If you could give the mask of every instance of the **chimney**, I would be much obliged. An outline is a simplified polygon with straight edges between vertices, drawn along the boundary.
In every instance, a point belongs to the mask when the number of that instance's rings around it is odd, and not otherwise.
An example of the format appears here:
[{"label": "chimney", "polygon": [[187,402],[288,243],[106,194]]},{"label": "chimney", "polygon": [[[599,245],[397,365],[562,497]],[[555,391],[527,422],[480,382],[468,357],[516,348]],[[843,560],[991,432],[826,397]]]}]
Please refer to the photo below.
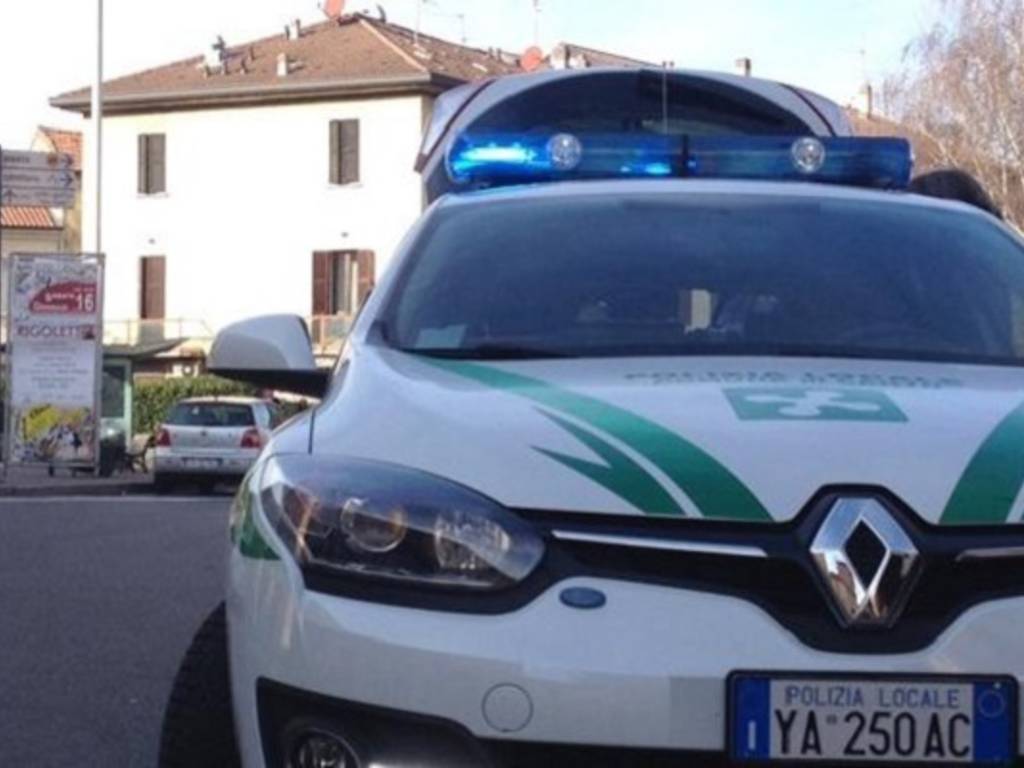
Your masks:
[{"label": "chimney", "polygon": [[277,76],[282,78],[288,76],[290,72],[290,63],[288,55],[285,53],[280,53],[277,57]]},{"label": "chimney", "polygon": [[328,18],[336,20],[341,18],[343,14],[345,5],[345,0],[326,0],[322,6],[322,10]]},{"label": "chimney", "polygon": [[752,72],[752,60],[748,57],[743,57],[735,59],[735,65],[736,73],[745,77],[750,77]]},{"label": "chimney", "polygon": [[856,107],[869,119],[874,118],[874,99],[873,88],[870,83],[865,83],[859,91]]},{"label": "chimney", "polygon": [[289,25],[289,37],[296,40],[302,37],[302,28],[300,19],[294,19]]},{"label": "chimney", "polygon": [[561,70],[569,67],[570,60],[572,55],[570,47],[564,43],[559,43],[551,51],[549,57],[549,61],[552,68]]}]

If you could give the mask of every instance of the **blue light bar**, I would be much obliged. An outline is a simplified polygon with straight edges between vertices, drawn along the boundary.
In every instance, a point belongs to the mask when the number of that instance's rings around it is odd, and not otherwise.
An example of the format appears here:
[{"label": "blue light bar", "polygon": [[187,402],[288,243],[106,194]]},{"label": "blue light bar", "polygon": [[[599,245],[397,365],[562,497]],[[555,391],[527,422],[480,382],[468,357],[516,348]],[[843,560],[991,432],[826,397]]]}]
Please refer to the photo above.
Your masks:
[{"label": "blue light bar", "polygon": [[912,169],[912,151],[907,140],[899,138],[804,137],[794,136],[668,136],[657,134],[574,134],[515,136],[496,134],[477,135],[463,134],[454,141],[448,155],[448,172],[453,182],[473,188],[542,181],[626,178],[709,178],[815,182],[881,188],[906,188]]},{"label": "blue light bar", "polygon": [[888,189],[903,189],[909,184],[913,162],[912,150],[908,141],[901,138],[871,138],[849,137],[820,138],[804,137],[699,137],[690,140],[686,176],[701,178],[750,179],[815,182]]}]

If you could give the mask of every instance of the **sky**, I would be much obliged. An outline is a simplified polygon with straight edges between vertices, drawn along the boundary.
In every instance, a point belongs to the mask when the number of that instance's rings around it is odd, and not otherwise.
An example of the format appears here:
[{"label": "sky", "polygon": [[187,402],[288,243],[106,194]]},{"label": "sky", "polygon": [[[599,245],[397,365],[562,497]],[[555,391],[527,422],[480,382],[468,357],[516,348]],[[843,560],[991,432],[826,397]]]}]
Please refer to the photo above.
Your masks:
[{"label": "sky", "polygon": [[[899,67],[905,45],[937,19],[936,0],[539,0],[540,14],[534,15],[534,0],[379,0],[390,20],[414,27],[419,4],[422,31],[458,41],[465,35],[469,44],[520,52],[533,43],[536,19],[540,44],[546,51],[557,41],[572,42],[658,62],[671,61],[680,67],[733,70],[736,58],[751,57],[755,74],[812,88],[844,104],[849,103],[865,80],[877,82]],[[0,146],[27,148],[37,124],[80,127],[77,116],[48,108],[48,97],[89,84],[96,67],[96,0],[0,0]],[[105,71],[108,78],[204,53],[219,33],[232,45],[274,32],[292,17],[314,22],[322,17],[315,0],[105,0]],[[377,9],[375,0],[347,0],[347,10]]]}]

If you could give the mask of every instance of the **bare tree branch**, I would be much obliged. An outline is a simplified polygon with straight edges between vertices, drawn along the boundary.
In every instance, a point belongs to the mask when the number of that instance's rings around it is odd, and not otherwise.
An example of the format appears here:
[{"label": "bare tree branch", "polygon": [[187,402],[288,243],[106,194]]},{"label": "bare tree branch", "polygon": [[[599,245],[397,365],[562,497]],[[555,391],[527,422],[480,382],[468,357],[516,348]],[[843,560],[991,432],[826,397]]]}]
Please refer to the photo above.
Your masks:
[{"label": "bare tree branch", "polygon": [[979,178],[1015,225],[1024,226],[1024,39],[1024,0],[938,0],[942,14],[940,22],[906,47],[901,71],[892,75],[884,84],[884,101],[891,116],[906,127],[923,162],[920,171],[941,165],[962,167]]}]

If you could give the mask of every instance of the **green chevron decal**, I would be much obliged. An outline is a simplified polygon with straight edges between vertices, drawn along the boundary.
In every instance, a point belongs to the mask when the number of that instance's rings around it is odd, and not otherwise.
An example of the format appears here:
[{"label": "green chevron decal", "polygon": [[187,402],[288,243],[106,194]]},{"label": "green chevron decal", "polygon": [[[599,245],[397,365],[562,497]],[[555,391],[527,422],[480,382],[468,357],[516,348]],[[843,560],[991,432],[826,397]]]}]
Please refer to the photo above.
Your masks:
[{"label": "green chevron decal", "polygon": [[1007,522],[1014,502],[1024,484],[1024,403],[1007,415],[984,441],[972,458],[956,486],[940,520],[941,524],[997,524]]},{"label": "green chevron decal", "polygon": [[262,536],[257,526],[254,518],[255,512],[253,508],[253,493],[248,489],[248,475],[244,481],[232,507],[229,529],[229,536],[232,543],[237,545],[242,555],[251,559],[266,560],[279,560],[278,556]]},{"label": "green chevron decal", "polygon": [[584,475],[647,514],[682,515],[683,511],[671,496],[653,476],[627,455],[599,436],[551,413],[542,410],[541,413],[586,445],[607,463],[603,465],[534,446],[534,449],[575,471]]},{"label": "green chevron decal", "polygon": [[[615,439],[652,463],[690,498],[704,517],[728,520],[770,522],[772,518],[756,497],[734,474],[703,450],[662,426],[618,406],[528,377],[480,364],[436,359],[428,361],[433,365],[484,385],[523,397]],[[602,438],[563,419],[555,421],[608,463],[607,467],[543,450],[544,454],[591,479],[648,514],[677,515],[682,512],[664,488],[654,492],[652,485],[660,483],[631,459]]]}]

